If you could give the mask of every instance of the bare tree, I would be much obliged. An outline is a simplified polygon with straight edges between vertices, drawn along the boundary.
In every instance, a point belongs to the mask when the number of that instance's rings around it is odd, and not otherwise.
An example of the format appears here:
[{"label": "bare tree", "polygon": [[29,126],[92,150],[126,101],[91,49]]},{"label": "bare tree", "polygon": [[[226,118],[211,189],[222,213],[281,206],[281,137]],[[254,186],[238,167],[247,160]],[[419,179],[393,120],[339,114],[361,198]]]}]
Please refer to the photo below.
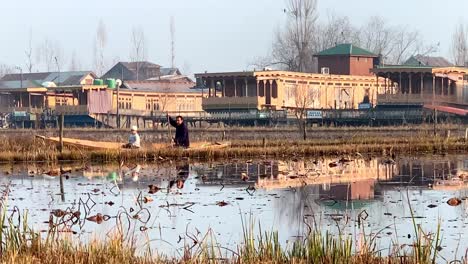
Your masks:
[{"label": "bare tree", "polygon": [[334,13],[328,13],[328,19],[326,23],[317,25],[316,35],[314,33],[315,53],[335,46],[339,44],[348,43],[354,43],[358,40],[357,31],[351,23],[348,16],[340,16]]},{"label": "bare tree", "polygon": [[288,14],[288,20],[285,29],[277,30],[274,36],[271,55],[263,58],[257,58],[251,66],[273,66],[281,69],[295,71],[316,72],[316,62],[312,55],[341,43],[350,43],[361,47],[381,56],[387,64],[399,64],[413,55],[428,55],[437,50],[437,46],[432,44],[426,45],[420,32],[404,25],[395,26],[388,23],[384,18],[376,16],[370,18],[365,24],[360,27],[353,26],[348,17],[332,13],[328,15],[328,19],[323,23],[316,23],[317,14],[316,5],[316,0],[288,0],[288,7],[283,11]]},{"label": "bare tree", "polygon": [[0,77],[1,79],[4,75],[13,73],[14,71],[14,67],[12,67],[8,65],[4,64],[0,64]]},{"label": "bare tree", "polygon": [[428,55],[436,50],[435,45],[430,44],[425,47],[421,33],[417,30],[412,29],[406,25],[392,26],[387,23],[384,18],[375,16],[370,18],[368,22],[362,26],[357,35],[356,44],[376,54],[380,55],[386,64],[400,64],[413,55]]},{"label": "bare tree", "polygon": [[181,70],[183,75],[188,76],[190,76],[192,74],[191,65],[189,61],[184,61],[183,65]]},{"label": "bare tree", "polygon": [[306,126],[307,120],[307,112],[313,105],[314,100],[317,96],[314,89],[310,89],[307,84],[297,84],[294,89],[292,93],[294,97],[295,106],[293,110],[296,117],[298,121],[299,126],[299,130],[303,133],[303,139],[306,140],[307,138]]},{"label": "bare tree", "polygon": [[81,64],[79,59],[77,58],[76,51],[73,51],[71,58],[69,70],[72,71],[77,71],[81,70]]},{"label": "bare tree", "polygon": [[106,70],[105,59],[105,50],[107,43],[107,33],[104,22],[101,19],[97,27],[95,40],[94,47],[94,66],[96,73],[101,77],[104,73],[105,68]]},{"label": "bare tree", "polygon": [[34,65],[33,51],[32,42],[33,42],[32,37],[32,29],[30,29],[29,34],[29,44],[26,50],[25,49],[25,54],[27,59],[26,66],[28,70],[29,73],[32,73]]},{"label": "bare tree", "polygon": [[40,65],[42,65],[43,69],[48,72],[50,72],[51,71],[54,64],[54,60],[55,54],[54,46],[52,42],[49,38],[45,38],[43,42],[40,45],[37,50],[37,59]]},{"label": "bare tree", "polygon": [[272,52],[271,57],[255,64],[263,66],[278,66],[283,69],[294,71],[311,71],[314,49],[313,38],[317,16],[317,0],[287,0],[287,6],[284,10],[287,16],[287,26],[283,29],[277,30],[272,47]]},{"label": "bare tree", "polygon": [[140,27],[135,27],[132,29],[131,44],[131,50],[130,57],[131,61],[135,63],[136,65],[136,79],[139,80],[139,74],[141,65],[146,59],[146,40],[144,32],[142,28]]},{"label": "bare tree", "polygon": [[412,55],[416,55],[415,54],[418,48],[418,41],[420,37],[418,31],[409,31],[404,28],[402,28],[395,32],[394,36],[393,36],[395,40],[394,49],[391,55],[391,60],[393,64],[400,64],[406,59]]},{"label": "bare tree", "polygon": [[62,48],[59,42],[55,41],[51,41],[49,38],[45,38],[43,42],[38,46],[37,51],[37,58],[38,64],[42,66],[45,71],[49,72],[57,69],[56,64],[61,68],[66,60],[66,58]]},{"label": "bare tree", "polygon": [[171,67],[174,68],[175,68],[175,21],[173,16],[172,15],[170,22],[170,27],[171,45]]},{"label": "bare tree", "polygon": [[465,66],[468,60],[468,50],[467,35],[466,28],[464,24],[460,23],[461,24],[458,24],[452,36],[451,51],[454,64],[458,66]]},{"label": "bare tree", "polygon": [[383,57],[388,57],[393,51],[395,42],[393,39],[395,31],[394,28],[387,24],[387,22],[381,17],[373,16],[362,26],[357,35],[357,42],[359,46]]}]

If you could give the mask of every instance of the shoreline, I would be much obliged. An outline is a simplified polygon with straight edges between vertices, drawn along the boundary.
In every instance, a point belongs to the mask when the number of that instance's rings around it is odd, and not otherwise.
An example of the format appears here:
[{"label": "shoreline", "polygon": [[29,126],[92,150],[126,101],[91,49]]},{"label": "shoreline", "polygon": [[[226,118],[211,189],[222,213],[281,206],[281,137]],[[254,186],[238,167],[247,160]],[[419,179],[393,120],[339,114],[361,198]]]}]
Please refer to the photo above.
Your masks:
[{"label": "shoreline", "polygon": [[191,159],[203,161],[219,161],[232,159],[271,158],[292,158],[305,157],[309,158],[350,156],[393,156],[403,154],[413,155],[418,154],[452,154],[468,152],[468,143],[464,138],[456,137],[438,137],[420,135],[412,137],[400,138],[365,136],[331,139],[314,139],[305,141],[284,139],[270,140],[235,140],[231,142],[231,146],[223,149],[191,149],[186,150],[171,148],[131,150],[88,150],[75,147],[66,147],[61,154],[56,145],[47,143],[33,136],[12,138],[0,148],[0,162],[43,162],[66,161],[108,162],[131,161],[144,161],[148,162],[183,159]]}]

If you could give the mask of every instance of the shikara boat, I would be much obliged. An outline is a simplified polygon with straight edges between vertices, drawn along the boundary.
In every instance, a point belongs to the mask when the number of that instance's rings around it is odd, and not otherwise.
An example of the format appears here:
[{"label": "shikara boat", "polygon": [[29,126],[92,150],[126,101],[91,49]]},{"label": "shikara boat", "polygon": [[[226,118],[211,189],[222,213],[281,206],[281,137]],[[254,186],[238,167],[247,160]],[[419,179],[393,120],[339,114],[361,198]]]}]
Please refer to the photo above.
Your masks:
[{"label": "shikara boat", "polygon": [[[69,138],[63,138],[63,142],[64,146],[80,148],[80,149],[99,150],[131,150],[122,148],[125,143],[114,142],[96,141],[79,139]],[[230,142],[193,142],[188,150],[193,150],[216,149],[221,149],[226,148],[230,146]],[[172,147],[170,144],[164,143],[153,143],[151,147],[145,146],[141,148],[144,150],[156,149]],[[59,143],[60,141],[59,137],[48,137],[37,135],[36,137],[52,143]]]}]

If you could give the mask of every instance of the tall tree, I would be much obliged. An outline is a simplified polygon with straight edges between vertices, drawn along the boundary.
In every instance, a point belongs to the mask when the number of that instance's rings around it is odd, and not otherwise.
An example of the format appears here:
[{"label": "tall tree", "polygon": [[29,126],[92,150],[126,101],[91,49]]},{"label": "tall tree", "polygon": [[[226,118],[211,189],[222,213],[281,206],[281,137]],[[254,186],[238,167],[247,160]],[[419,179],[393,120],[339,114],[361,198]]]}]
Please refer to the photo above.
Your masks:
[{"label": "tall tree", "polygon": [[316,34],[314,34],[314,42],[316,46],[314,49],[317,52],[330,48],[338,44],[349,43],[355,43],[357,38],[357,31],[351,23],[348,16],[340,16],[334,13],[329,13],[326,23],[318,24],[317,27]]},{"label": "tall tree", "polygon": [[452,59],[455,65],[460,66],[466,66],[466,64],[468,60],[468,53],[467,30],[465,25],[461,23],[459,23],[456,27],[456,28],[452,35],[451,51],[452,55]]},{"label": "tall tree", "polygon": [[41,44],[37,48],[37,53],[38,68],[48,72],[58,70],[57,65],[61,69],[63,69],[64,62],[66,61],[66,57],[64,52],[59,42],[50,40],[49,38],[45,38]]},{"label": "tall tree", "polygon": [[306,84],[297,84],[293,89],[292,93],[294,97],[295,106],[294,113],[298,121],[299,129],[302,134],[304,140],[308,139],[307,138],[307,132],[306,128],[307,118],[307,110],[313,107],[314,100],[317,100],[318,96],[318,89],[312,89]]},{"label": "tall tree", "polygon": [[14,72],[14,68],[8,65],[4,64],[0,64],[0,77],[1,79],[4,75],[13,73]]},{"label": "tall tree", "polygon": [[71,71],[77,71],[81,70],[81,65],[80,61],[77,56],[76,51],[73,51],[72,56],[71,54],[71,59],[69,69]]},{"label": "tall tree", "polygon": [[393,51],[395,43],[393,39],[395,31],[395,29],[391,26],[381,17],[373,16],[362,26],[357,34],[357,42],[359,46],[383,57],[388,57]]},{"label": "tall tree", "polygon": [[104,22],[100,20],[97,27],[94,45],[94,67],[96,72],[99,76],[103,75],[106,68],[105,55],[105,50],[107,43],[107,33],[106,28]]},{"label": "tall tree", "polygon": [[284,11],[287,16],[287,24],[285,28],[277,31],[272,49],[272,57],[269,64],[274,65],[274,64],[279,65],[283,68],[293,71],[311,71],[311,63],[314,51],[313,38],[317,16],[317,0],[287,0],[287,5]]},{"label": "tall tree", "polygon": [[133,27],[132,32],[131,41],[131,45],[130,60],[136,64],[136,79],[139,80],[140,66],[141,68],[142,64],[146,59],[146,40],[143,28],[141,27]]},{"label": "tall tree", "polygon": [[32,44],[33,40],[32,39],[32,29],[30,29],[29,33],[29,37],[28,46],[26,50],[25,49],[26,60],[27,58],[26,66],[29,73],[32,73],[34,65],[33,49]]},{"label": "tall tree", "polygon": [[175,21],[173,16],[171,16],[170,24],[170,28],[171,46],[171,67],[174,68],[175,68]]},{"label": "tall tree", "polygon": [[53,42],[48,38],[45,38],[42,43],[38,46],[37,51],[37,59],[39,63],[45,71],[50,72],[53,68],[54,65],[55,49]]}]

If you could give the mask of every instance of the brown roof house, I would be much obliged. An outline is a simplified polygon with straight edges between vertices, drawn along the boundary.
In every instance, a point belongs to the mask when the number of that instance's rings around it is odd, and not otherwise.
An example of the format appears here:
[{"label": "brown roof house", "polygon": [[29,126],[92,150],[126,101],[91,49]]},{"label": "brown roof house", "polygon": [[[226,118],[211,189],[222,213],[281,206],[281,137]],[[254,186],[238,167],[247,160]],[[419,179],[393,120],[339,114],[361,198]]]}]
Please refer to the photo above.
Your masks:
[{"label": "brown roof house", "polygon": [[421,66],[440,67],[450,67],[455,66],[443,57],[435,57],[419,55],[415,55],[417,56],[412,56],[402,65],[409,66]]},{"label": "brown roof house", "polygon": [[192,81],[186,76],[181,74],[180,70],[177,68],[163,68],[159,65],[151,62],[145,61],[138,62],[120,62],[115,65],[106,73],[100,78],[104,79],[111,78],[116,79],[120,79],[123,81],[134,81],[157,80],[177,80],[182,79],[186,81]]},{"label": "brown roof house", "polygon": [[157,64],[146,61],[140,61],[136,62],[119,62],[115,65],[106,73],[100,78],[104,79],[111,78],[116,79],[120,79],[124,81],[127,80],[146,80],[152,78],[157,78],[161,76],[161,66]]}]

